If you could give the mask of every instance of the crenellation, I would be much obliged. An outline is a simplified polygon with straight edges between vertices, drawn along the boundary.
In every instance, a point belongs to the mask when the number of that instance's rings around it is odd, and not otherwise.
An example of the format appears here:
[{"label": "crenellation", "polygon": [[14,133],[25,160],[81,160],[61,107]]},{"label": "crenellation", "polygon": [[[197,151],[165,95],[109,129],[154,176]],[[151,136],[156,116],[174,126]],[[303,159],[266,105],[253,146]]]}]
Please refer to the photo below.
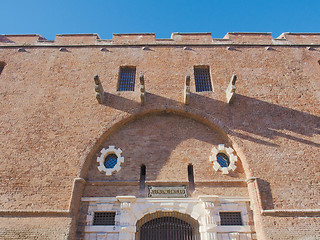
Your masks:
[{"label": "crenellation", "polygon": [[37,41],[41,41],[46,40],[44,37],[38,34],[22,34],[20,35],[0,35],[0,43],[19,44],[31,45],[37,43]]},{"label": "crenellation", "polygon": [[304,44],[319,45],[320,43],[320,33],[293,33],[285,32],[287,33],[283,33],[276,39],[286,39],[289,43],[294,44]]},{"label": "crenellation", "polygon": [[171,38],[172,39],[177,43],[202,44],[211,44],[213,40],[212,37],[211,33],[172,33]]},{"label": "crenellation", "polygon": [[232,41],[232,43],[253,44],[272,44],[272,38],[273,40],[271,33],[259,33],[241,32],[230,32],[232,33],[227,33],[224,37],[224,39],[228,39]]},{"label": "crenellation", "polygon": [[95,45],[96,40],[99,40],[100,38],[98,34],[57,34],[55,40],[54,39],[54,44],[59,45],[79,44],[82,44]]},{"label": "crenellation", "polygon": [[145,33],[143,34],[113,34],[112,42],[115,44],[135,44],[137,43],[142,44],[146,44],[155,43],[155,34],[153,33]]},{"label": "crenellation", "polygon": [[209,46],[230,45],[257,46],[280,45],[298,45],[320,45],[320,33],[283,33],[278,37],[274,39],[270,33],[231,32],[226,34],[223,38],[212,38],[211,33],[172,33],[171,38],[165,39],[157,39],[154,33],[142,33],[136,34],[132,33],[126,34],[113,34],[113,39],[100,39],[99,34],[57,34],[54,40],[48,40],[40,35],[39,34],[21,35],[0,35],[0,46],[19,46],[21,45],[30,46],[92,46],[96,45],[101,46],[121,46],[125,45],[130,46],[144,46],[181,45],[185,45],[185,47],[195,45],[199,46],[204,45]]}]

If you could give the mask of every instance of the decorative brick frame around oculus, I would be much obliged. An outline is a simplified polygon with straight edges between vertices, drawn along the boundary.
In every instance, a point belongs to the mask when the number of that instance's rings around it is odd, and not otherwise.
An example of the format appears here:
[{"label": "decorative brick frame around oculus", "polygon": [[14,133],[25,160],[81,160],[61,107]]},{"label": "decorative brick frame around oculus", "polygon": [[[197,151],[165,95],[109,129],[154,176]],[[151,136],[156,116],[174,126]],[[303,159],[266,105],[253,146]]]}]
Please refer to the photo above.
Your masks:
[{"label": "decorative brick frame around oculus", "polygon": [[[225,147],[224,144],[219,144],[217,149],[214,147],[211,152],[212,152],[212,155],[210,157],[210,161],[213,162],[213,167],[215,171],[221,170],[222,172],[222,174],[229,174],[229,171],[234,171],[236,168],[235,162],[237,161],[237,155],[236,157],[233,153],[234,151],[233,149],[229,147]],[[217,160],[217,155],[220,153],[222,153],[226,155],[229,159],[229,165],[226,167],[222,167]]]},{"label": "decorative brick frame around oculus", "polygon": [[[98,170],[101,172],[106,172],[104,173],[108,176],[110,176],[114,173],[112,172],[117,172],[121,169],[121,165],[124,161],[124,157],[121,156],[122,151],[119,147],[117,150],[114,146],[110,145],[108,148],[108,149],[103,148],[100,152],[101,152],[101,154],[98,158],[97,156],[97,162],[99,163]],[[108,155],[111,155],[109,154],[113,154],[117,156],[117,163],[111,168],[107,168],[105,165],[105,160]]]}]

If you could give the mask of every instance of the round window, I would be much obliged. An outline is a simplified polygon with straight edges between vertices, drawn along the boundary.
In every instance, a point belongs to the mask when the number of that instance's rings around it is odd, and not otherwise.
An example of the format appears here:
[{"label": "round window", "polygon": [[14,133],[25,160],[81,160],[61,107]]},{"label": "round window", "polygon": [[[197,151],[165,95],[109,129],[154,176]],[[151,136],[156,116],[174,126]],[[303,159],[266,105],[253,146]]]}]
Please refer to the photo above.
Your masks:
[{"label": "round window", "polygon": [[230,165],[230,161],[228,156],[225,154],[223,153],[219,153],[216,155],[217,161],[220,165],[222,167],[228,167]]},{"label": "round window", "polygon": [[115,154],[110,154],[105,158],[104,165],[105,167],[110,169],[111,168],[115,168],[113,167],[117,164],[118,156]]}]

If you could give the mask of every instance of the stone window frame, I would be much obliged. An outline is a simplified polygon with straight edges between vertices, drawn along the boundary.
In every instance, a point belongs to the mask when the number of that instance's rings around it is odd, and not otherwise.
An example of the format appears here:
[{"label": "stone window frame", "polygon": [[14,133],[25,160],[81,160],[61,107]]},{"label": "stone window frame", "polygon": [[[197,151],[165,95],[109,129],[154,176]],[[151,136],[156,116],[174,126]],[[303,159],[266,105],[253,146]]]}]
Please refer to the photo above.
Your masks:
[{"label": "stone window frame", "polygon": [[[88,212],[86,220],[87,226],[100,227],[97,225],[93,225],[94,215],[95,212],[115,212],[115,225],[106,225],[107,226],[114,226],[119,225],[120,217],[117,211],[118,210],[113,209],[114,207],[114,203],[116,200],[116,198],[114,198],[114,201],[111,201],[107,202],[101,201],[100,198],[96,198],[99,199],[98,201],[92,201],[89,206],[88,208]],[[104,225],[100,225],[101,226],[105,226]]]},{"label": "stone window frame", "polygon": [[[121,156],[122,151],[120,148],[116,149],[115,146],[111,145],[106,149],[104,148],[100,151],[101,155],[98,157],[97,158],[97,162],[99,163],[98,170],[101,172],[105,172],[106,177],[107,176],[111,176],[114,172],[116,172],[120,171],[121,167],[121,165],[124,161],[124,157]],[[104,163],[107,156],[111,154],[115,154],[117,157],[117,164],[112,168],[106,168]]]},{"label": "stone window frame", "polygon": [[[232,170],[233,172],[236,168],[235,162],[238,160],[237,156],[233,154],[234,150],[230,147],[225,147],[224,144],[219,144],[217,148],[215,147],[212,149],[210,157],[210,160],[213,164],[213,169],[216,171],[220,170],[221,172],[222,170],[222,174],[230,174],[228,173]],[[228,156],[230,163],[228,167],[223,167],[219,164],[217,160],[217,156],[219,153],[223,153]]]},{"label": "stone window frame", "polygon": [[[222,203],[216,205],[214,211],[214,215],[215,223],[216,223],[218,227],[217,228],[218,232],[239,231],[240,229],[244,229],[247,226],[249,226],[249,218],[248,213],[247,206],[245,202],[220,202]],[[240,212],[242,221],[242,225],[221,225],[220,212]]]},{"label": "stone window frame", "polygon": [[[219,211],[220,223],[221,226],[241,226],[245,225],[243,223],[241,211]],[[241,224],[231,224],[233,223],[223,224],[221,223],[222,221],[221,217],[224,213],[227,214],[237,213],[237,217],[239,216],[240,219],[239,220]]]},{"label": "stone window frame", "polygon": [[[94,211],[93,214],[93,218],[92,225],[95,226],[115,226],[115,221],[116,211]],[[113,224],[104,224],[106,223],[104,220],[103,224],[98,221],[99,217],[97,215],[102,213],[103,214],[108,214],[112,213],[112,217],[108,216],[107,218],[111,218],[113,220]]]}]

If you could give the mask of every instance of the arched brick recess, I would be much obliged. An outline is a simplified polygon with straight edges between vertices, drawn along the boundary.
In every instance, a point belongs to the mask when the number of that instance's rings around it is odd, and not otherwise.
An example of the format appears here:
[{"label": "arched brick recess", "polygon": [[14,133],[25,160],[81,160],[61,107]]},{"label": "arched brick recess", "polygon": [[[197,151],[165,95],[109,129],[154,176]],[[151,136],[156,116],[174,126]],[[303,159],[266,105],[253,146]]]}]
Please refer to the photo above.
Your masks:
[{"label": "arched brick recess", "polygon": [[183,107],[173,107],[162,106],[153,108],[144,109],[146,108],[140,109],[141,108],[133,109],[130,113],[126,112],[123,112],[112,119],[106,126],[102,134],[91,147],[87,150],[88,152],[87,156],[83,161],[82,168],[79,177],[84,178],[86,174],[91,157],[94,155],[101,144],[110,134],[118,129],[122,126],[137,119],[145,117],[151,115],[155,115],[163,113],[169,113],[190,118],[199,122],[206,125],[211,128],[214,129],[227,139],[231,144],[236,152],[240,152],[239,156],[244,163],[245,172],[247,177],[251,176],[249,171],[246,167],[245,159],[244,155],[237,145],[233,140],[233,136],[229,134],[229,128],[218,119],[213,116],[202,111],[198,109],[190,109]]},{"label": "arched brick recess", "polygon": [[[233,136],[229,134],[229,128],[217,118],[198,109],[187,108],[183,106],[152,106],[152,105],[145,108],[140,108],[134,109],[130,112],[123,112],[115,117],[105,125],[104,131],[101,135],[90,148],[87,148],[88,153],[86,158],[81,161],[83,162],[80,176],[79,187],[74,187],[72,200],[69,208],[75,211],[74,212],[78,211],[85,181],[80,180],[86,178],[91,159],[108,136],[119,129],[123,126],[138,119],[141,119],[149,116],[165,114],[172,114],[192,119],[207,126],[220,134],[233,148],[237,153],[241,160],[246,176],[251,176],[246,163],[245,158],[241,151],[233,140]],[[75,233],[75,228],[77,219],[76,215],[72,224],[72,229],[71,233]],[[187,213],[197,220],[200,216],[195,212]],[[177,207],[170,210],[181,212],[181,208]],[[136,217],[136,220],[144,216],[141,214]],[[155,207],[152,212],[159,211]],[[251,198],[256,196],[250,196]]]}]

